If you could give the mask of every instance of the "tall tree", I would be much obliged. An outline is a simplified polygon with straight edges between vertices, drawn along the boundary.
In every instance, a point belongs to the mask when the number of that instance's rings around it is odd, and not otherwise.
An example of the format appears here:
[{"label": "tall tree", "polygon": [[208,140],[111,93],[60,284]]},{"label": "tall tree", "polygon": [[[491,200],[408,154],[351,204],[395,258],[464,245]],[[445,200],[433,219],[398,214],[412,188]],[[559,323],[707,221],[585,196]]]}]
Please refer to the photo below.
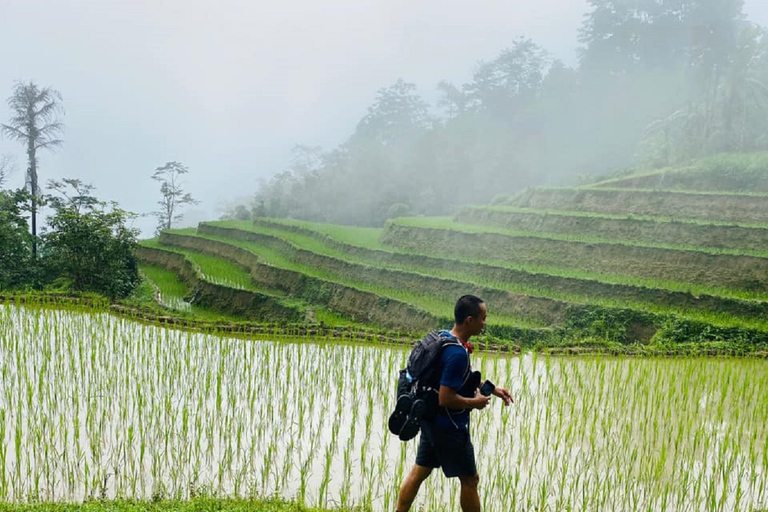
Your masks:
[{"label": "tall tree", "polygon": [[95,197],[91,195],[94,189],[93,185],[84,183],[79,179],[65,178],[61,181],[53,180],[49,180],[46,187],[59,195],[52,195],[48,197],[48,204],[55,209],[70,208],[79,213],[86,209],[91,209],[100,202]]},{"label": "tall tree", "polygon": [[63,124],[58,120],[62,110],[60,103],[61,97],[59,92],[47,87],[41,88],[31,81],[26,83],[17,81],[12,95],[8,100],[8,104],[12,112],[9,123],[0,125],[0,131],[9,138],[25,144],[28,159],[27,184],[31,193],[30,198],[31,224],[33,239],[32,247],[33,259],[37,254],[37,208],[39,201],[38,178],[37,170],[38,166],[37,152],[39,149],[54,148],[62,144],[62,140],[56,138],[63,130]]},{"label": "tall tree", "polygon": [[179,209],[185,205],[191,205],[200,203],[192,197],[190,193],[184,191],[181,182],[181,176],[189,172],[188,168],[179,162],[171,161],[162,166],[157,168],[152,176],[153,179],[161,183],[161,190],[162,197],[158,204],[161,209],[153,214],[158,218],[157,232],[167,229],[171,229],[173,222],[179,221],[183,218],[183,214],[179,213]]},{"label": "tall tree", "polygon": [[530,104],[539,96],[542,84],[548,68],[552,64],[548,52],[530,39],[518,38],[510,48],[503,49],[494,60],[481,63],[474,74],[472,82],[464,87],[470,99],[470,105],[478,112],[491,112],[500,117],[513,118],[523,106]]},{"label": "tall tree", "polygon": [[406,82],[400,79],[390,86],[379,90],[374,102],[368,109],[367,113],[358,124],[354,137],[363,137],[374,141],[384,146],[392,146],[403,140],[411,137],[416,133],[426,130],[433,123],[428,112],[428,104],[418,95],[415,84]]},{"label": "tall tree", "polygon": [[580,33],[580,40],[584,45],[581,56],[582,69],[590,73],[620,74],[652,70],[671,71],[682,68],[697,68],[711,74],[713,65],[722,67],[734,43],[735,36],[744,17],[742,13],[743,0],[587,0],[593,10],[586,15]]}]

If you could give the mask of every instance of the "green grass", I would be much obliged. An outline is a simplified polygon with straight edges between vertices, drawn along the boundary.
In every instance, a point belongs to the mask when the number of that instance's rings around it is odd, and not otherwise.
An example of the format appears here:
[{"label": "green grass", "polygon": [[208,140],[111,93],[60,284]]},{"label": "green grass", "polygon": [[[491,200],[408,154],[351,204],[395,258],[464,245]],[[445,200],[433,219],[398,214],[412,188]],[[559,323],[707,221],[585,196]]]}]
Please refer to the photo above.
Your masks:
[{"label": "green grass", "polygon": [[[262,224],[257,225],[249,221],[221,221],[207,222],[206,224],[249,231],[262,232],[261,229],[268,230],[274,233],[280,233],[280,237],[301,236],[316,239],[328,238],[337,242],[352,246],[375,250],[392,251],[391,247],[381,243],[379,239],[383,231],[383,228],[366,228],[354,226],[329,224],[316,222],[300,221],[289,219],[264,218],[260,220],[275,227],[269,227]],[[328,247],[324,242],[320,247]],[[312,234],[303,233],[307,231]]]},{"label": "green grass", "polygon": [[[200,267],[207,279],[222,285],[231,287],[233,282],[241,284],[237,288],[251,290],[281,298],[286,305],[293,303],[304,307],[308,306],[303,300],[287,298],[285,293],[281,291],[257,286],[253,284],[248,271],[235,264],[223,259],[200,252],[162,245],[154,240],[142,241],[142,245],[153,248],[175,252],[182,254]],[[185,302],[181,302],[188,293],[185,283],[181,282],[175,272],[152,265],[143,265],[139,268],[161,289],[164,298],[170,298],[172,309],[191,312],[205,320],[211,320],[219,317],[235,321],[242,321],[240,317],[236,316],[222,315],[194,305],[184,307]],[[325,307],[314,307],[316,321],[328,326],[345,327],[356,325],[354,321],[339,313],[332,311]],[[185,235],[195,235],[195,229],[173,230],[173,233]],[[264,251],[270,256],[274,257],[277,253],[273,251]]]},{"label": "green grass", "polygon": [[[378,242],[382,231],[381,228],[362,227],[314,222],[289,219],[265,218],[264,220],[275,223],[304,230],[310,230],[351,245],[360,245],[364,247],[376,247],[387,248]],[[218,221],[213,224],[242,229],[250,229],[254,224],[250,221]]]},{"label": "green grass", "polygon": [[[603,283],[690,293],[694,295],[709,295],[748,300],[768,300],[768,293],[722,287],[709,286],[685,282],[642,278],[613,274],[597,274],[591,272],[527,264],[523,265],[497,260],[473,260],[457,257],[451,259],[462,263],[502,268],[545,276],[550,276],[602,282]],[[213,225],[241,229],[245,231],[270,234],[296,242],[301,239],[295,237],[296,234],[286,235],[287,231],[278,227],[255,226],[249,222],[242,222],[235,224],[229,221],[207,223]],[[372,251],[381,251],[392,254],[415,255],[426,255],[438,259],[442,255],[419,253],[385,245],[378,241],[367,243],[362,240],[346,242],[351,246]],[[354,261],[371,264],[374,258],[357,258],[329,245],[313,245],[312,241],[302,247],[313,247],[318,253],[341,257],[347,261]],[[414,266],[385,263],[385,267],[434,274],[433,270],[425,266]],[[289,221],[293,226],[302,225],[308,232],[305,236],[316,240],[320,237],[312,232],[315,227],[328,225],[316,223]],[[278,226],[289,222],[278,219],[268,219],[271,225]],[[351,228],[346,238],[351,239],[355,228]],[[337,226],[341,233],[348,226]],[[439,274],[448,277],[450,274]],[[336,242],[343,243],[338,238]]]}]

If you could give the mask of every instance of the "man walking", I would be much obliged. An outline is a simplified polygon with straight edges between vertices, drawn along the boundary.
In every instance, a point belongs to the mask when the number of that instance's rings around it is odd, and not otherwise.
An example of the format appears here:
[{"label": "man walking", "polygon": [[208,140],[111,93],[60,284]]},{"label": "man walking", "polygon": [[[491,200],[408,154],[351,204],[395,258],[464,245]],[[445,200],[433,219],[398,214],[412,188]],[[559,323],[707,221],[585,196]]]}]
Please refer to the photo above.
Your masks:
[{"label": "man walking", "polygon": [[[472,295],[465,295],[458,300],[454,309],[454,324],[453,329],[440,333],[454,338],[461,343],[446,345],[441,355],[442,371],[439,392],[439,410],[435,418],[421,420],[421,434],[415,464],[401,486],[397,504],[397,512],[408,512],[422,483],[431,473],[434,468],[441,467],[446,478],[458,477],[461,486],[460,503],[462,512],[480,512],[480,503],[478,492],[479,477],[476,466],[474,451],[469,432],[470,410],[486,408],[491,398],[479,393],[479,383],[471,378],[469,359],[472,349],[469,338],[482,332],[485,326],[487,310],[484,301]],[[507,389],[496,387],[492,394],[502,399],[507,406],[514,401]]]}]

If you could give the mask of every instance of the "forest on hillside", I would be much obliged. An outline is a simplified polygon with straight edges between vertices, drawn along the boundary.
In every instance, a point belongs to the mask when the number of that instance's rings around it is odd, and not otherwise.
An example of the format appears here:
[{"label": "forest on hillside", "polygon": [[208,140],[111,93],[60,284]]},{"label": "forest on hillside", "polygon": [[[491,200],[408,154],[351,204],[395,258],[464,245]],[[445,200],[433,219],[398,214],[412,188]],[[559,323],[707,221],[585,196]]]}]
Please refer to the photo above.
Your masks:
[{"label": "forest on hillside", "polygon": [[296,145],[291,166],[260,185],[252,204],[236,206],[225,216],[242,219],[264,216],[377,226],[387,219],[405,215],[442,215],[454,213],[458,204],[489,203],[497,194],[513,194],[533,185],[582,182],[593,176],[637,166],[658,168],[721,152],[750,152],[768,149],[768,43],[766,28],[750,22],[742,12],[742,0],[588,0],[591,7],[579,32],[579,65],[570,68],[532,40],[518,37],[492,59],[479,62],[469,83],[438,83],[439,100],[431,106],[417,93],[417,85],[402,79],[381,89],[346,142],[333,149]]}]

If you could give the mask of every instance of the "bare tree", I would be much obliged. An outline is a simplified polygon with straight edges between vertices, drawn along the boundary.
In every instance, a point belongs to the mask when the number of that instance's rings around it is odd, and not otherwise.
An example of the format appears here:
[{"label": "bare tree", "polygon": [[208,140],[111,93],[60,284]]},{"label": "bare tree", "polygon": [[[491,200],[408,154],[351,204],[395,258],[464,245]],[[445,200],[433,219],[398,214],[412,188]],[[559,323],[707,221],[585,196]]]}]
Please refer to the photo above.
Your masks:
[{"label": "bare tree", "polygon": [[157,232],[172,228],[172,222],[179,221],[184,217],[179,212],[179,208],[184,205],[191,204],[200,204],[191,195],[182,189],[180,177],[189,172],[187,167],[176,161],[171,162],[167,162],[164,166],[156,168],[155,172],[151,178],[161,183],[161,190],[162,198],[158,203],[160,210],[153,213],[158,219]]},{"label": "bare tree", "polygon": [[26,182],[31,194],[31,224],[33,238],[32,251],[34,259],[37,252],[37,209],[39,198],[37,167],[37,153],[38,149],[54,148],[61,145],[63,141],[56,137],[63,131],[63,124],[57,119],[62,111],[60,104],[61,96],[59,92],[47,87],[41,88],[32,82],[17,82],[8,103],[12,113],[9,123],[0,125],[0,132],[10,139],[18,141],[26,145],[27,150],[28,164]]}]

